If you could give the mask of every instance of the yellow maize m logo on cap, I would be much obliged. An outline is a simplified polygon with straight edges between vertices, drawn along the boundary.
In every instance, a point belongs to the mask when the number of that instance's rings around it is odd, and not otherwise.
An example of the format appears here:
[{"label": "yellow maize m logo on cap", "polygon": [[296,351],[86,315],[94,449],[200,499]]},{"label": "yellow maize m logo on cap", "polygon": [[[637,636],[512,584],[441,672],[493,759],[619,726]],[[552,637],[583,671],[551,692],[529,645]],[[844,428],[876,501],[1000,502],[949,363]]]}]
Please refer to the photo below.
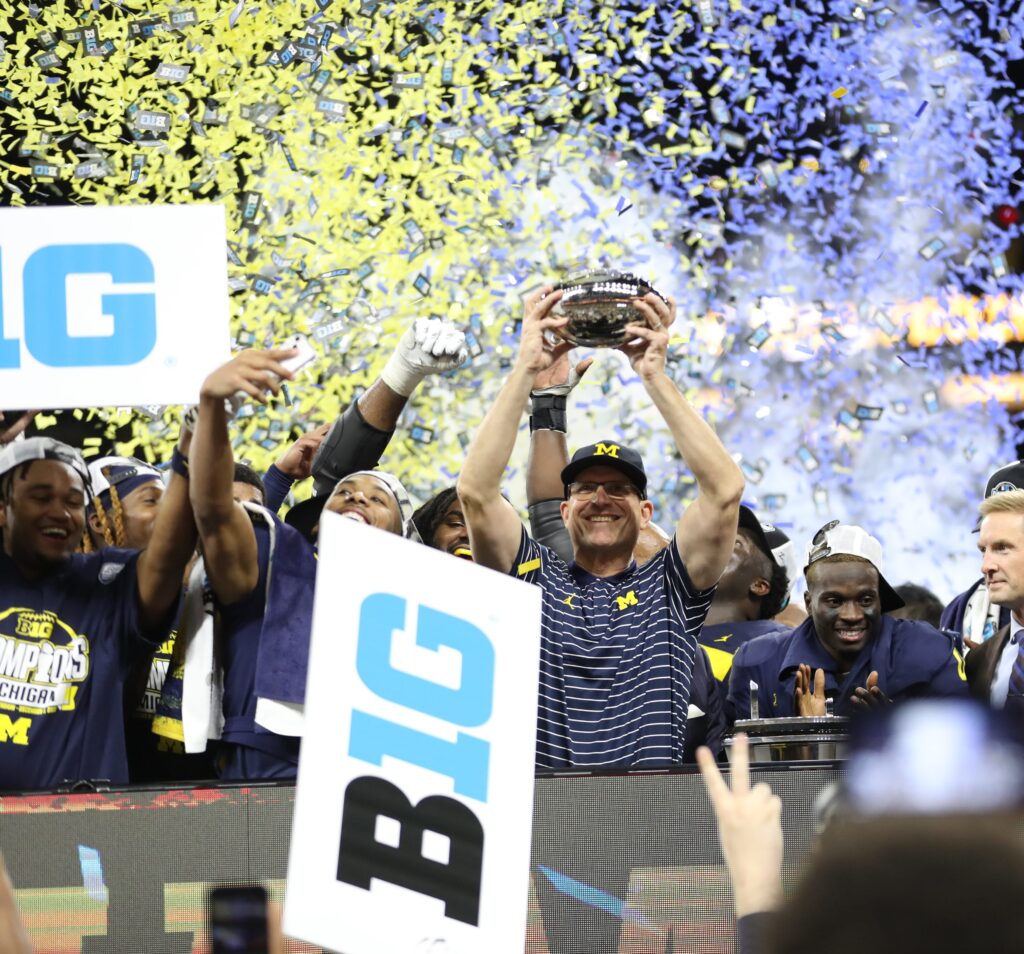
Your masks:
[{"label": "yellow maize m logo on cap", "polygon": [[617,459],[619,454],[620,445],[612,444],[596,443],[595,456],[609,456]]}]

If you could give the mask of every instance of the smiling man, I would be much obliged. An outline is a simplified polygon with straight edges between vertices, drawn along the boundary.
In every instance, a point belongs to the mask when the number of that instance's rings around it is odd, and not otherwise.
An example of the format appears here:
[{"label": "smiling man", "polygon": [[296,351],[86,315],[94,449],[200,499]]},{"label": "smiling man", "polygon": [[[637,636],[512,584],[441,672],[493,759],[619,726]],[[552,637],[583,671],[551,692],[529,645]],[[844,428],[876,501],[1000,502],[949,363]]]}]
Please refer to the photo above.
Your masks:
[{"label": "smiling man", "polygon": [[204,382],[192,452],[191,491],[205,564],[217,611],[222,648],[223,688],[223,717],[218,773],[222,779],[295,778],[300,744],[299,734],[268,730],[258,719],[258,701],[301,698],[304,688],[316,566],[313,546],[323,510],[390,532],[402,534],[411,526],[412,507],[400,482],[387,472],[359,471],[339,480],[329,495],[313,498],[291,509],[287,525],[268,510],[235,500],[233,480],[235,470],[224,400],[242,390],[263,404],[268,392],[278,393],[281,380],[292,376],[281,363],[291,352],[246,350],[210,374]]},{"label": "smiling man", "polygon": [[431,547],[464,559],[472,559],[468,531],[455,486],[441,491],[420,507],[413,515],[413,520],[424,543]]},{"label": "smiling man", "polygon": [[519,353],[512,371],[470,446],[457,486],[475,561],[543,588],[537,755],[537,768],[661,766],[683,761],[687,713],[699,630],[735,537],[744,478],[722,444],[665,372],[666,352],[676,304],[652,294],[633,303],[643,320],[626,326],[629,339],[622,347],[697,482],[698,494],[679,520],[673,542],[640,568],[632,556],[640,533],[651,521],[654,506],[647,498],[647,477],[640,455],[615,440],[607,440],[579,449],[561,475],[564,491],[561,513],[572,543],[574,559],[568,566],[554,551],[531,540],[513,506],[501,494],[499,485],[512,451],[522,414],[538,374],[552,367],[568,350],[569,344],[553,345],[546,335],[567,321],[550,313],[561,296],[548,287],[526,298]]},{"label": "smiling man", "polygon": [[743,645],[735,655],[729,683],[728,707],[736,719],[750,718],[751,682],[757,685],[760,718],[826,714],[826,698],[833,698],[835,715],[848,715],[858,707],[918,695],[958,695],[967,691],[962,657],[951,636],[917,620],[897,619],[885,614],[904,605],[882,574],[882,549],[880,543],[861,528],[832,521],[817,533],[809,546],[805,570],[807,619],[792,631],[762,635]]},{"label": "smiling man", "polygon": [[0,456],[0,789],[51,787],[65,780],[105,779],[119,785],[128,781],[122,697],[131,664],[150,655],[166,639],[176,615],[183,572],[196,540],[185,478],[174,472],[144,551],[112,548],[84,554],[76,552],[85,531],[89,476],[77,450],[49,438],[37,437],[9,444]]}]

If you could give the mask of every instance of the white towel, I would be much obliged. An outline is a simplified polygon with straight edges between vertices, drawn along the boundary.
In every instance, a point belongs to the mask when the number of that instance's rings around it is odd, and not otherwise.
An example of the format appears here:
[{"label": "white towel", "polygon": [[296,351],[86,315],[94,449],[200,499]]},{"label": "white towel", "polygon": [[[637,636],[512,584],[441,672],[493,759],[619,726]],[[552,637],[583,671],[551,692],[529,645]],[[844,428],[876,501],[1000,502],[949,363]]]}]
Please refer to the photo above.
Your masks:
[{"label": "white towel", "polygon": [[988,588],[982,582],[969,597],[965,610],[963,622],[963,636],[977,643],[981,643],[992,636],[999,628],[1000,605],[990,603]]},{"label": "white towel", "polygon": [[185,749],[187,753],[205,752],[208,739],[220,739],[224,721],[222,706],[223,690],[223,674],[216,662],[214,650],[214,619],[212,602],[204,597],[205,566],[201,559],[196,562],[188,581],[178,638],[185,640],[184,674],[182,692],[182,720]]}]

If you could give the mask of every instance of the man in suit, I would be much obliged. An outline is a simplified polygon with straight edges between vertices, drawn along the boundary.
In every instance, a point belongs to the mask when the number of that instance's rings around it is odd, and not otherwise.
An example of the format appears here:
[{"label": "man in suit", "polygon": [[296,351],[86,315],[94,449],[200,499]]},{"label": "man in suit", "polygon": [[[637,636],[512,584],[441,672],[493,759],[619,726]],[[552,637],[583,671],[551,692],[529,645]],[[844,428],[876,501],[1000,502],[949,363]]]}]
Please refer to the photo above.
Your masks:
[{"label": "man in suit", "polygon": [[979,508],[981,519],[978,547],[982,557],[981,567],[990,602],[1011,611],[1009,622],[1000,628],[994,636],[969,653],[966,664],[968,682],[972,693],[995,707],[1024,715],[1024,660],[1021,632],[1024,628],[1024,499],[1024,490],[1014,488],[985,498]]},{"label": "man in suit", "polygon": [[[942,611],[938,628],[961,634],[969,649],[988,640],[1000,629],[1009,624],[1010,610],[990,600],[984,578],[976,580],[966,591],[957,595]],[[985,490],[985,498],[1001,493],[1024,488],[1024,461],[1015,461],[998,468],[989,476]],[[981,526],[975,526],[976,533]]]}]

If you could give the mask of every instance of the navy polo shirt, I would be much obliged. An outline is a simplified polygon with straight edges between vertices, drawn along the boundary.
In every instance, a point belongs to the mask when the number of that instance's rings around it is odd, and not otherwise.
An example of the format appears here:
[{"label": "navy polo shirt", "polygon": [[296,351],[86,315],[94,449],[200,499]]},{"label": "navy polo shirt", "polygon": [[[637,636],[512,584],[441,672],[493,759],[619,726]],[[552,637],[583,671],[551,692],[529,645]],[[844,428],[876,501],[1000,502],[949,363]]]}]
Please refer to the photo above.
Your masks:
[{"label": "navy polo shirt", "polygon": [[715,678],[719,683],[724,694],[728,684],[728,679],[735,655],[739,648],[754,638],[772,632],[789,633],[791,628],[774,620],[744,620],[712,625],[705,624],[700,631],[699,640],[707,652]]},{"label": "navy polo shirt", "polygon": [[116,784],[128,783],[123,701],[124,683],[133,663],[148,656],[168,637],[178,606],[171,606],[163,623],[151,632],[144,632],[140,624],[136,573],[139,551],[106,547],[97,553],[72,555],[58,571],[35,582],[26,579],[12,560],[0,550],[0,789],[51,788],[64,780],[107,779]]},{"label": "navy polo shirt", "polygon": [[536,765],[539,769],[665,766],[683,762],[685,730],[698,633],[709,608],[714,589],[696,590],[673,542],[640,568],[633,562],[625,571],[610,577],[596,577],[574,564],[566,565],[554,550],[534,542],[524,530],[511,574],[543,588],[539,700]]},{"label": "navy polo shirt", "polygon": [[837,664],[820,643],[810,617],[791,631],[764,635],[745,644],[735,655],[729,682],[728,707],[736,720],[750,718],[750,680],[757,682],[760,718],[797,716],[794,697],[796,672],[801,663],[825,671],[827,695],[835,699],[835,715],[849,716],[858,708],[849,700],[856,688],[864,686],[870,673],[877,670],[879,688],[892,699],[921,695],[951,696],[967,694],[963,659],[951,636],[923,622],[882,615],[879,634],[857,656],[848,674],[840,684]]}]

